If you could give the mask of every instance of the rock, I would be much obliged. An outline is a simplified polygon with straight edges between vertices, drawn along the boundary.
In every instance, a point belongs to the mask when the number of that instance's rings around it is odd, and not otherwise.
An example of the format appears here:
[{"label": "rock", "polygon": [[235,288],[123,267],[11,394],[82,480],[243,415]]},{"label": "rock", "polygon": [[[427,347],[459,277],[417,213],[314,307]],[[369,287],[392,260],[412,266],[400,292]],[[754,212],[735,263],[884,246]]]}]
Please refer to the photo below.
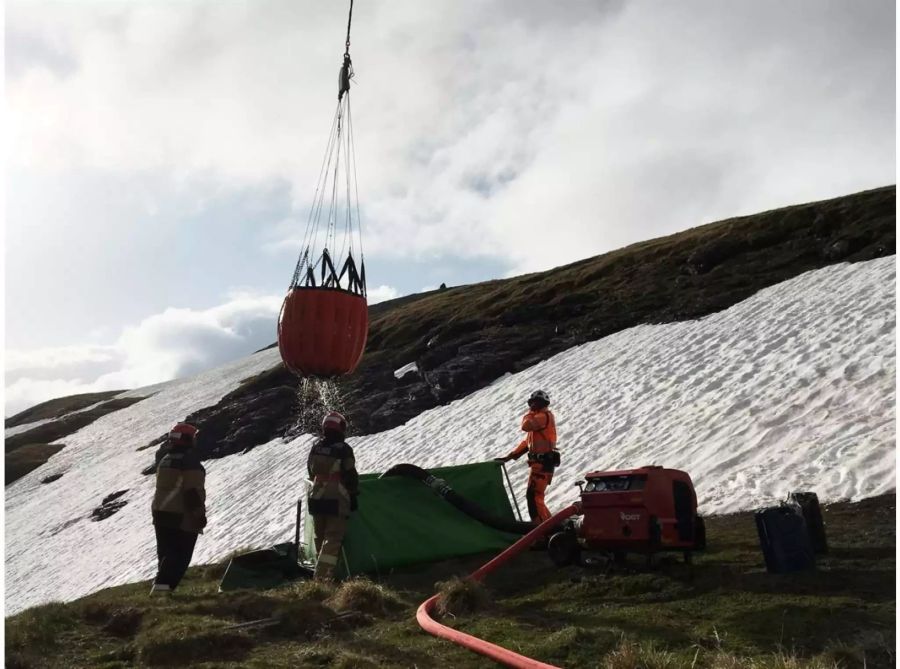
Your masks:
[{"label": "rock", "polygon": [[129,491],[127,489],[112,493],[103,498],[101,505],[93,510],[90,517],[92,521],[100,521],[110,517],[116,513],[128,503],[129,501],[118,499],[123,495]]},{"label": "rock", "polygon": [[40,482],[42,484],[47,484],[55,481],[59,479],[63,476],[63,473],[56,473],[43,478]]},{"label": "rock", "polygon": [[397,381],[396,385],[399,387],[409,385],[421,379],[417,362],[412,362],[394,371],[394,376]]},{"label": "rock", "polygon": [[118,512],[123,507],[129,502],[125,501],[120,501],[118,502],[114,502],[108,505],[104,505],[93,510],[91,514],[91,520],[96,522],[106,519]]},{"label": "rock", "polygon": [[708,242],[694,250],[688,257],[686,262],[687,274],[706,274],[714,268],[740,252],[742,246],[739,240],[726,237]]},{"label": "rock", "polygon": [[168,433],[165,433],[145,445],[138,448],[135,450],[141,451],[149,449],[160,445],[166,442],[168,438]]},{"label": "rock", "polygon": [[[216,405],[191,414],[184,420],[199,427],[200,432],[196,448],[201,460],[219,458],[238,453],[246,452],[275,438],[288,436],[295,426],[301,407],[298,397],[298,385],[287,385],[283,381],[292,381],[281,374],[265,373],[257,382],[249,384],[226,396]],[[277,384],[272,387],[265,387],[265,381]]]},{"label": "rock", "polygon": [[102,500],[102,504],[108,504],[117,499],[129,491],[126,489],[124,490],[117,491],[108,495]]},{"label": "rock", "polygon": [[676,288],[683,289],[687,288],[692,287],[694,282],[691,275],[686,275],[682,274],[675,278],[675,284]]},{"label": "rock", "polygon": [[847,256],[850,251],[850,244],[848,240],[844,239],[838,239],[828,243],[823,250],[822,254],[825,259],[832,261],[838,260]]},{"label": "rock", "polygon": [[819,238],[829,238],[839,221],[836,217],[827,212],[818,212],[814,218],[812,226],[813,235]]}]

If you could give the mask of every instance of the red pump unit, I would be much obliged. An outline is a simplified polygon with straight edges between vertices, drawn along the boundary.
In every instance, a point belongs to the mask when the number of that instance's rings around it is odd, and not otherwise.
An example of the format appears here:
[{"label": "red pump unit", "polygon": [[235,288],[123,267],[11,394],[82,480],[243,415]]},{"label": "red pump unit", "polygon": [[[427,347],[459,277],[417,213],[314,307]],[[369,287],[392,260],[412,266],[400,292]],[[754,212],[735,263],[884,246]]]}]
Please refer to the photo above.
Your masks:
[{"label": "red pump unit", "polygon": [[686,472],[654,466],[647,466],[632,470],[591,472],[586,475],[581,494],[582,517],[568,522],[564,530],[552,536],[547,549],[552,560],[560,566],[579,561],[581,550],[612,552],[619,561],[629,552],[650,555],[663,551],[681,551],[689,562],[692,551],[705,549],[705,527],[702,518],[697,515],[697,500],[692,481]]}]

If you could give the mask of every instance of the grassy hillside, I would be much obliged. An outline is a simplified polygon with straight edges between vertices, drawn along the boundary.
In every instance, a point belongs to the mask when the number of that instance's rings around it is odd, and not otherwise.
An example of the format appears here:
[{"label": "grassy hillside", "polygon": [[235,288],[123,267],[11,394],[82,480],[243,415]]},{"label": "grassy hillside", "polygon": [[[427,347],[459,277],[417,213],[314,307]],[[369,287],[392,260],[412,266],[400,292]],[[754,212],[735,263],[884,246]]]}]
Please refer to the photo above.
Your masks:
[{"label": "grassy hillside", "polygon": [[[215,405],[172,420],[185,419],[200,425],[203,457],[223,457],[302,430],[304,417],[316,412],[323,401],[349,415],[352,435],[375,433],[401,425],[422,412],[470,394],[507,373],[520,371],[567,349],[643,323],[662,323],[697,318],[728,308],[767,287],[829,264],[862,261],[896,253],[896,188],[891,186],[819,202],[799,205],[717,222],[633,245],[548,271],[399,298],[371,307],[369,338],[365,356],[357,371],[326,388],[326,394],[297,396],[301,381],[281,366],[250,379]],[[16,443],[45,443],[64,437],[71,426],[44,428],[54,434],[34,433],[18,434]],[[419,371],[397,380],[393,371],[415,360]],[[49,412],[66,398],[29,411],[29,420]]]},{"label": "grassy hillside", "polygon": [[[31,415],[58,416],[56,420],[41,424],[29,430],[5,438],[5,486],[47,462],[49,458],[63,448],[65,444],[50,444],[83,428],[101,417],[137,403],[143,398],[126,398],[103,400],[109,393],[96,393],[55,400],[39,405]],[[24,424],[34,420],[19,420],[17,424]],[[118,394],[123,391],[117,391],[113,394]],[[94,404],[98,405],[85,410]]]},{"label": "grassy hillside", "polygon": [[[730,307],[761,289],[832,263],[860,261],[895,253],[895,187],[887,187],[853,195],[719,222],[638,244],[545,272],[409,296],[376,305],[370,309],[370,336],[363,362],[354,374],[324,386],[301,388],[301,382],[281,365],[248,380],[216,404],[183,417],[201,428],[201,451],[205,457],[224,457],[280,437],[289,437],[317,425],[324,407],[341,409],[348,416],[354,436],[397,427],[422,412],[474,392],[508,372],[520,371],[564,350],[642,323],[659,323],[696,318]],[[415,360],[419,371],[396,380],[393,371]]]},{"label": "grassy hillside", "polygon": [[[517,372],[568,348],[641,324],[694,319],[733,306],[761,289],[833,263],[859,261],[896,253],[895,187],[891,186],[825,201],[799,205],[713,223],[633,245],[549,271],[439,291],[372,316],[366,354],[357,372],[341,382],[351,420],[361,433],[376,432],[399,425],[424,410],[456,399],[485,386],[506,372]],[[419,379],[395,381],[392,371],[414,360],[421,371]]]},{"label": "grassy hillside", "polygon": [[50,457],[64,448],[64,444],[32,443],[19,447],[12,451],[5,454],[5,486],[47,462]]},{"label": "grassy hillside", "polygon": [[5,419],[5,427],[9,428],[41,420],[58,418],[68,413],[79,411],[97,403],[110,399],[123,392],[122,390],[79,394],[50,400],[31,407],[11,417]]},{"label": "grassy hillside", "polygon": [[92,423],[99,418],[111,413],[130,406],[142,400],[140,397],[113,399],[103,402],[88,410],[78,410],[73,413],[67,413],[57,419],[12,436],[5,439],[5,449],[7,453],[26,445],[52,442],[67,436]]},{"label": "grassy hillside", "polygon": [[[443,622],[544,661],[567,667],[607,667],[611,669],[693,669],[891,667],[895,665],[895,496],[891,494],[857,503],[837,503],[824,509],[831,550],[813,574],[769,575],[764,570],[751,514],[739,514],[708,519],[709,550],[690,567],[671,557],[649,570],[637,559],[618,572],[576,567],[556,570],[543,552],[527,553],[487,580],[486,590],[470,589],[446,602],[450,609]],[[27,611],[6,620],[7,667],[123,667],[143,666],[242,667],[489,667],[497,665],[420,631],[413,618],[418,603],[434,593],[435,583],[472,570],[488,556],[383,574],[376,581],[350,581],[336,589],[305,582],[263,592],[247,591],[216,595],[222,565],[192,568],[182,589],[171,597],[149,598],[147,582],[110,589],[68,604],[50,604]],[[273,617],[280,621],[274,626],[235,628],[236,624]]]}]

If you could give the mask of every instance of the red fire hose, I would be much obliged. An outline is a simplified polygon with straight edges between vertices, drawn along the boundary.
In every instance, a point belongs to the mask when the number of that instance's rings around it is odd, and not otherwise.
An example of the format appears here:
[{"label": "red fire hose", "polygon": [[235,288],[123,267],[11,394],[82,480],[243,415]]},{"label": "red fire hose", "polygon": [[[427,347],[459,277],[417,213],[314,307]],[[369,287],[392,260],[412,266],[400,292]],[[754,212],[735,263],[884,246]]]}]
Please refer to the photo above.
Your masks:
[{"label": "red fire hose", "polygon": [[[437,637],[441,637],[475,652],[486,656],[502,664],[519,669],[559,669],[555,667],[521,655],[504,648],[438,623],[430,615],[440,595],[434,595],[420,605],[416,615],[418,624],[427,632]],[[548,533],[560,523],[571,516],[581,514],[581,502],[576,502],[552,516],[491,560],[469,575],[469,579],[479,581],[514,557],[528,548],[537,540]]]}]

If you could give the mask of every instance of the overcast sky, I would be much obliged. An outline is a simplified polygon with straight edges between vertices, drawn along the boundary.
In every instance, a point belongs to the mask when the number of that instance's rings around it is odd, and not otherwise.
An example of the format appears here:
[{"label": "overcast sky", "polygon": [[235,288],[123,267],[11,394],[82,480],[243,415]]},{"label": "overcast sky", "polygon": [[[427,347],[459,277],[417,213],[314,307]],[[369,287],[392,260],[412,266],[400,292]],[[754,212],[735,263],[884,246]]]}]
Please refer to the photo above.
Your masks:
[{"label": "overcast sky", "polygon": [[[895,8],[893,0],[599,1],[356,0],[351,41],[356,81],[351,93],[369,287],[373,301],[446,283],[452,285],[540,270],[721,218],[895,183]],[[277,309],[291,276],[334,109],[348,7],[332,1],[6,2],[6,95],[9,132],[6,235],[6,415],[53,396],[154,383],[233,359],[273,342]]]}]

